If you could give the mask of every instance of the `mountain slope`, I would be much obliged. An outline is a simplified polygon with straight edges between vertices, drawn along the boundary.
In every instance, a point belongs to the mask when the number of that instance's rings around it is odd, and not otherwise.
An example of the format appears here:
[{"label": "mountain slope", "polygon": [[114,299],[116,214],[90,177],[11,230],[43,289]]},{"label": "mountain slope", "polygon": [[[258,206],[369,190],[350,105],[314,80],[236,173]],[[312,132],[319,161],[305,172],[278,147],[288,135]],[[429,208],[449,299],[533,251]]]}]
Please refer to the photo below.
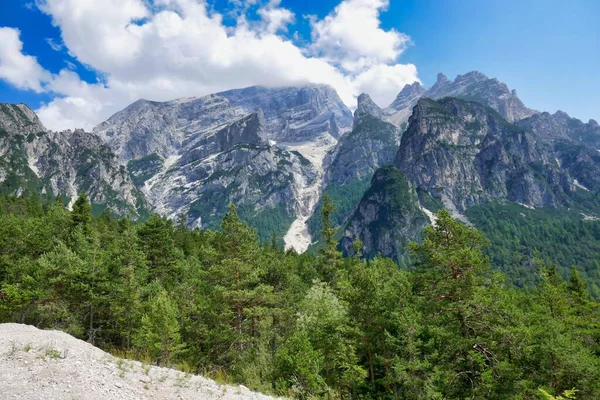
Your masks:
[{"label": "mountain slope", "polygon": [[129,169],[157,212],[173,218],[184,214],[189,225],[210,228],[217,227],[229,203],[235,203],[240,209],[240,215],[257,227],[262,239],[270,237],[272,233],[285,238],[287,246],[303,252],[311,241],[306,222],[313,212],[323,184],[325,154],[350,127],[353,116],[333,89],[324,85],[308,85],[300,87],[271,88],[257,87],[233,90],[199,98],[183,99],[162,103],[139,100],[94,129],[114,150]]},{"label": "mountain slope", "polygon": [[145,157],[155,152],[162,157],[179,154],[190,140],[198,140],[242,117],[262,110],[265,118],[264,128],[268,139],[279,142],[292,142],[311,141],[322,135],[329,135],[335,138],[352,123],[352,117],[350,112],[333,89],[323,85],[311,85],[302,87],[269,88],[261,87],[253,87],[214,94],[199,98],[185,98],[162,103],[143,100],[134,103],[94,128],[94,132],[103,138],[124,162]]},{"label": "mountain slope", "polygon": [[[342,136],[336,146],[331,150],[327,160],[323,194],[330,196],[337,208],[333,212],[332,217],[336,226],[343,227],[363,196],[368,187],[374,172],[380,167],[392,163],[395,157],[400,140],[400,130],[394,125],[384,120],[383,112],[371,99],[367,94],[361,94],[358,98],[358,104],[355,112],[352,131]],[[315,243],[320,239],[320,213],[322,201],[319,201],[313,215],[309,221],[310,232]]]},{"label": "mountain slope", "polygon": [[[495,204],[513,204],[522,210],[535,209],[554,209],[557,216],[566,211],[570,219],[593,223],[600,215],[600,202],[598,198],[598,173],[600,166],[600,152],[584,143],[595,144],[596,132],[594,123],[584,124],[569,118],[557,118],[545,113],[536,115],[512,124],[491,108],[475,102],[452,98],[445,98],[438,101],[422,98],[415,107],[407,129],[403,135],[394,165],[413,188],[419,200],[417,209],[428,214],[444,207],[452,212],[454,216],[468,222],[472,207],[491,207]],[[418,229],[414,235],[406,232],[407,218],[400,223],[376,217],[395,205],[389,202],[398,201],[396,207],[412,204],[411,190],[396,199],[382,194],[395,192],[394,186],[380,179],[371,184],[369,191],[380,194],[378,200],[375,196],[364,197],[347,226],[342,244],[348,253],[354,238],[360,238],[365,244],[364,253],[370,255],[380,252],[385,256],[403,257],[406,240],[418,240]],[[379,231],[386,233],[380,243],[372,239],[382,235]],[[380,169],[374,176],[391,173]],[[421,213],[415,212],[414,219]],[[483,222],[478,218],[476,224]]]},{"label": "mountain slope", "polygon": [[87,192],[97,214],[107,208],[118,214],[137,216],[146,213],[146,204],[142,194],[135,186],[125,168],[120,166],[112,151],[99,137],[81,130],[58,132],[47,131],[43,126],[33,111],[24,105],[1,104],[0,112],[0,187],[3,192],[19,195],[24,194],[40,195],[52,199],[59,196],[73,202],[79,193]]}]

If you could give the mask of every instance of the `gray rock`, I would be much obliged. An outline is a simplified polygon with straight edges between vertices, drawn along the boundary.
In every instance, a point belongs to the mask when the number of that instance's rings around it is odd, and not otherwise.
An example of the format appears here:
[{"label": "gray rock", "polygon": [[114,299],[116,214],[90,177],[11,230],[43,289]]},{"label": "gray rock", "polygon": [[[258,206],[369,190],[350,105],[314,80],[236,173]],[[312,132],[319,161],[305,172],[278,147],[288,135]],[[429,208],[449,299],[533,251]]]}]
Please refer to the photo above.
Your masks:
[{"label": "gray rock", "polygon": [[119,214],[138,215],[147,208],[143,196],[135,186],[125,168],[121,166],[109,147],[97,136],[80,130],[57,132],[47,131],[39,121],[34,112],[24,105],[16,105],[0,104],[0,183],[5,191],[15,195],[32,194],[55,197],[64,196],[74,201],[78,194],[86,192],[92,203],[101,207],[105,207]]},{"label": "gray rock", "polygon": [[449,80],[444,74],[438,74],[436,83],[425,92],[418,84],[408,85],[401,91],[397,98],[384,112],[391,121],[399,126],[407,121],[412,109],[420,98],[441,99],[445,97],[454,97],[478,102],[486,105],[494,109],[510,122],[514,122],[529,117],[537,112],[526,107],[518,97],[515,90],[509,90],[507,85],[495,79],[490,79],[479,71],[473,71],[462,75],[458,75],[454,81]]}]

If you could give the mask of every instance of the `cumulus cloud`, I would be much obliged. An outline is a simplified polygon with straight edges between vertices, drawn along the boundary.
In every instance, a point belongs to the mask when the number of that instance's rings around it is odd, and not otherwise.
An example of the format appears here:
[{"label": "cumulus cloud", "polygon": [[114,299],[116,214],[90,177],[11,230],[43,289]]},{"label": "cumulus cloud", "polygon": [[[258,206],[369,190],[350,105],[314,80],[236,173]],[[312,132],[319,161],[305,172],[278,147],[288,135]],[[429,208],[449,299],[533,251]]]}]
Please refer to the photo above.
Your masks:
[{"label": "cumulus cloud", "polygon": [[280,6],[279,0],[264,2],[251,1],[258,9],[258,21],[249,22],[242,18],[234,27],[224,25],[222,15],[208,9],[202,0],[154,0],[151,9],[145,0],[45,0],[38,3],[40,9],[51,17],[54,25],[60,29],[63,44],[71,56],[98,73],[100,81],[93,83],[83,82],[75,72],[66,68],[58,74],[52,76],[41,68],[34,58],[23,54],[21,42],[10,47],[11,57],[5,57],[3,50],[4,40],[0,45],[0,67],[8,60],[25,60],[35,67],[26,79],[8,78],[0,72],[1,77],[20,87],[54,92],[56,97],[38,110],[41,119],[51,129],[82,127],[89,129],[139,98],[163,101],[179,97],[200,96],[224,90],[254,85],[276,86],[321,83],[333,86],[347,105],[354,106],[356,95],[366,91],[382,106],[389,104],[404,85],[418,80],[415,65],[398,64],[397,59],[410,39],[394,30],[385,31],[379,25],[379,13],[387,7],[387,0],[344,0],[325,19],[312,21],[313,42],[304,49],[280,34],[294,21],[294,13]]},{"label": "cumulus cloud", "polygon": [[0,78],[21,89],[32,90],[36,92],[40,92],[44,91],[43,87],[46,81],[50,78],[50,74],[40,66],[35,57],[23,54],[23,44],[20,39],[20,30],[6,27],[0,27]]},{"label": "cumulus cloud", "polygon": [[271,0],[266,6],[259,9],[258,13],[266,25],[265,28],[268,33],[275,33],[281,30],[287,30],[287,25],[293,22],[294,18],[294,13],[287,9],[280,6],[280,0]]},{"label": "cumulus cloud", "polygon": [[389,4],[388,0],[345,0],[335,8],[333,12],[322,20],[311,20],[313,42],[312,49],[332,61],[337,62],[345,69],[349,71],[362,70],[372,65],[396,60],[410,42],[410,38],[406,35],[393,30],[385,31],[380,26],[380,11],[387,9]]}]

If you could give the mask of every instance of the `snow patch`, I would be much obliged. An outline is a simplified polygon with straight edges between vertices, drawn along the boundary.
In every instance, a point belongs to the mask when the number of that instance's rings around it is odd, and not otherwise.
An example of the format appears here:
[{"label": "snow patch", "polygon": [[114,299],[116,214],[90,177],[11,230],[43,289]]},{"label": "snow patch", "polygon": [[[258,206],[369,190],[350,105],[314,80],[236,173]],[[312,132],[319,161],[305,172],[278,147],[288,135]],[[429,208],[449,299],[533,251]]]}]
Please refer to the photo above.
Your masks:
[{"label": "snow patch", "polygon": [[420,209],[427,215],[431,222],[431,224],[435,226],[437,220],[437,216],[431,211],[420,205]]},{"label": "snow patch", "polygon": [[73,206],[77,198],[76,196],[72,196],[67,206],[67,209],[70,211],[72,211]]},{"label": "snow patch", "polygon": [[522,203],[516,203],[526,208],[534,210],[535,208],[536,207],[532,206]]},{"label": "snow patch", "polygon": [[29,168],[33,171],[38,178],[40,177],[40,173],[38,168],[35,164],[38,162],[38,158],[30,157],[28,157],[28,164]]},{"label": "snow patch", "polygon": [[600,218],[596,216],[588,215],[581,213],[581,214],[583,217],[584,221],[600,221]]},{"label": "snow patch", "polygon": [[578,182],[579,181],[575,179],[573,182],[574,186],[576,186],[578,188],[582,189],[586,191],[590,191],[590,190]]},{"label": "snow patch", "polygon": [[326,156],[330,149],[336,145],[337,141],[329,135],[325,135],[317,140],[310,142],[288,143],[281,143],[280,146],[290,151],[297,151],[308,160],[316,167],[318,174],[317,178],[312,182],[308,182],[306,178],[300,174],[295,174],[296,183],[298,187],[296,213],[297,218],[292,224],[284,237],[285,250],[293,248],[299,254],[305,252],[312,242],[307,223],[308,220],[313,214],[321,194],[324,181],[324,169],[323,164]]}]

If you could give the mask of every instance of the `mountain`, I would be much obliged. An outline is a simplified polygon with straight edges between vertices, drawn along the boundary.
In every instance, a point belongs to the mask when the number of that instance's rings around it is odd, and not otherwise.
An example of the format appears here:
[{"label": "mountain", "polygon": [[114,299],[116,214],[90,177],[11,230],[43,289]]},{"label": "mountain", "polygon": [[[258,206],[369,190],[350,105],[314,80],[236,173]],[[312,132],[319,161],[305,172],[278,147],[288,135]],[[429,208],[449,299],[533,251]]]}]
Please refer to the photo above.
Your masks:
[{"label": "mountain", "polygon": [[[393,163],[400,141],[401,134],[399,128],[384,120],[383,112],[372,100],[367,94],[361,94],[358,98],[357,109],[355,110],[352,130],[341,137],[336,145],[330,152],[325,161],[325,173],[323,194],[330,196],[336,206],[332,215],[335,225],[340,226],[344,225],[357,206],[368,187],[374,172],[380,167]],[[319,201],[311,218],[308,223],[313,243],[320,240],[320,219],[321,201]]]},{"label": "mountain", "polygon": [[[474,207],[504,201],[524,207],[575,210],[589,219],[597,218],[596,201],[592,198],[600,186],[600,127],[594,120],[584,123],[560,111],[554,114],[529,110],[508,86],[475,70],[450,80],[442,74],[427,91],[418,82],[405,86],[390,106],[382,110],[367,94],[360,94],[354,116],[333,89],[323,84],[276,88],[256,87],[226,91],[198,98],[187,98],[164,102],[138,100],[99,125],[90,134],[82,131],[48,132],[26,106],[3,106],[4,154],[0,174],[6,192],[62,195],[71,200],[77,192],[88,191],[98,211],[105,206],[120,214],[144,215],[147,208],[164,216],[185,221],[190,227],[217,228],[230,203],[236,204],[241,217],[256,227],[262,241],[274,234],[299,252],[319,244],[322,195],[330,196],[337,207],[332,216],[344,248],[349,249],[354,238],[362,238],[367,256],[380,253],[402,259],[407,240],[416,238],[421,227],[432,221],[434,212],[445,206],[454,216],[468,223]],[[407,201],[402,207],[394,204],[403,194]]]},{"label": "mountain", "polygon": [[414,82],[413,84],[405,85],[394,101],[385,111],[391,122],[398,126],[406,123],[412,112],[412,109],[419,99],[425,95],[426,91],[419,82]]},{"label": "mountain", "polygon": [[351,253],[352,245],[357,238],[361,240],[363,245],[362,251],[364,256],[371,258],[380,254],[399,260],[403,258],[409,241],[419,237],[423,228],[432,222],[421,206],[415,187],[402,172],[392,165],[387,165],[377,170],[374,175],[367,190],[347,223],[341,244],[347,254]]},{"label": "mountain", "polygon": [[[369,187],[346,226],[341,243],[346,252],[350,253],[355,238],[364,242],[364,254],[372,256],[378,253],[401,260],[406,254],[406,243],[410,240],[419,240],[424,214],[428,216],[429,222],[434,222],[433,213],[445,207],[457,218],[482,229],[498,230],[498,224],[512,219],[514,214],[523,216],[522,226],[568,221],[575,231],[563,234],[576,235],[600,219],[600,152],[597,148],[600,131],[594,120],[586,124],[561,112],[555,114],[537,113],[512,124],[488,104],[462,99],[445,97],[437,101],[427,98],[420,99],[414,108],[394,161],[394,165],[377,170]],[[502,243],[492,251],[508,253],[521,251],[520,244]],[[592,265],[590,255],[581,248],[575,256],[582,265]],[[510,266],[505,257],[499,266],[503,268],[525,268]],[[571,268],[572,259],[561,268]],[[494,221],[486,220],[495,214]]]},{"label": "mountain", "polygon": [[420,98],[441,99],[445,97],[452,97],[479,102],[487,105],[499,113],[509,122],[514,122],[529,117],[537,112],[526,107],[518,97],[515,90],[510,91],[507,85],[495,79],[491,79],[478,71],[472,71],[463,75],[458,75],[454,81],[449,80],[444,74],[439,73],[436,82],[432,87],[425,91],[418,82],[410,85],[406,85],[391,105],[385,109],[385,114],[390,121],[399,126],[408,121],[414,107]]},{"label": "mountain", "polygon": [[294,142],[311,141],[321,136],[326,135],[337,138],[342,130],[348,128],[352,121],[352,115],[333,89],[324,85],[310,85],[301,87],[274,88],[254,87],[229,91],[210,95],[200,98],[185,98],[167,102],[137,101],[94,128],[93,132],[102,137],[124,162],[141,158],[155,153],[164,158],[184,152],[190,141],[197,140],[244,116],[262,110],[265,119],[264,130],[269,140],[280,142]]},{"label": "mountain", "polygon": [[270,88],[256,87],[232,90],[203,97],[182,99],[162,103],[140,100],[119,112],[94,129],[127,165],[138,186],[146,195],[156,212],[174,218],[185,215],[188,225],[206,228],[217,228],[230,203],[236,203],[243,218],[258,228],[261,239],[270,238],[272,233],[285,238],[286,245],[303,252],[311,242],[306,222],[312,214],[322,189],[325,169],[325,156],[343,134],[351,128],[352,114],[333,89],[325,85],[308,85],[299,87]]},{"label": "mountain", "polygon": [[59,196],[72,203],[79,193],[87,192],[96,214],[107,208],[120,215],[139,216],[147,212],[144,196],[135,186],[126,169],[121,166],[111,150],[99,137],[81,130],[57,132],[48,131],[30,108],[22,104],[0,104],[0,192],[17,195],[40,195],[52,199]]}]

